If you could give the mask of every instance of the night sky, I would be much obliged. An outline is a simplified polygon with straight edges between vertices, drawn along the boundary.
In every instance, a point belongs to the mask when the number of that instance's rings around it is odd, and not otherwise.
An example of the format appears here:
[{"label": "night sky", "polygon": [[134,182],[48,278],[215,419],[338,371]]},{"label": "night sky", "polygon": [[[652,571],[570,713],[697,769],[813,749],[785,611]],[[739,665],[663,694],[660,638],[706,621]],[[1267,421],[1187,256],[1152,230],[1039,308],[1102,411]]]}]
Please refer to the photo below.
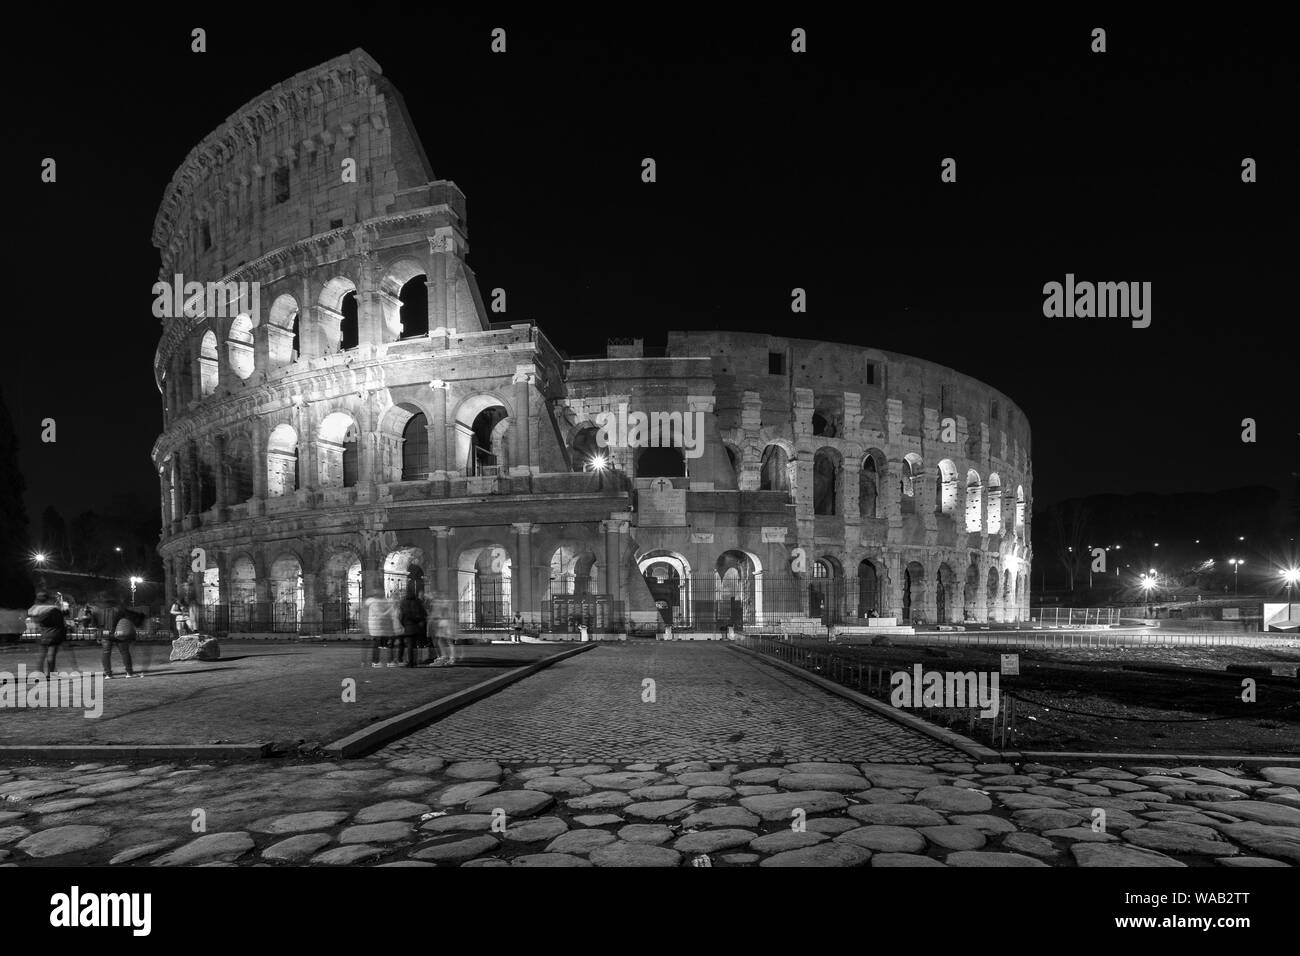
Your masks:
[{"label": "night sky", "polygon": [[[600,352],[607,335],[637,335],[659,345],[669,329],[742,329],[876,346],[939,361],[1002,390],[1023,408],[1032,426],[1036,504],[1092,493],[1203,491],[1258,483],[1288,489],[1297,461],[1297,67],[1290,32],[1258,16],[1155,27],[1127,21],[948,19],[935,10],[908,24],[796,12],[717,20],[653,5],[567,24],[500,12],[476,17],[423,4],[327,8],[314,4],[282,18],[261,8],[135,18],[79,19],[76,34],[56,18],[11,38],[11,182],[9,295],[0,381],[18,429],[34,534],[46,504],[71,515],[129,493],[156,510],[158,493],[148,456],[162,421],[151,365],[160,329],[150,310],[159,261],[149,236],[165,186],[191,147],[246,101],[290,75],[361,46],[401,91],[437,176],[455,181],[468,196],[471,260],[483,290],[506,288],[512,321],[536,320],[554,343],[574,356]],[[1135,330],[1126,319],[1044,318],[1042,285],[1070,273],[1084,280],[1153,282],[1153,325]],[[792,286],[807,288],[810,314],[793,319],[788,304]],[[790,29],[808,29],[809,53],[790,53]],[[1108,28],[1108,53],[1089,52],[1092,27]],[[489,31],[507,29],[508,54],[489,53]],[[208,30],[208,53],[190,53],[190,29]],[[957,158],[958,183],[940,183],[940,160]],[[38,181],[43,157],[58,160],[57,184]],[[56,418],[58,443],[40,443],[40,419]],[[1259,183],[1240,182],[1244,156],[1257,159]],[[1242,444],[1241,420],[1257,419],[1259,443]],[[641,183],[640,161],[656,158],[658,183]]]}]

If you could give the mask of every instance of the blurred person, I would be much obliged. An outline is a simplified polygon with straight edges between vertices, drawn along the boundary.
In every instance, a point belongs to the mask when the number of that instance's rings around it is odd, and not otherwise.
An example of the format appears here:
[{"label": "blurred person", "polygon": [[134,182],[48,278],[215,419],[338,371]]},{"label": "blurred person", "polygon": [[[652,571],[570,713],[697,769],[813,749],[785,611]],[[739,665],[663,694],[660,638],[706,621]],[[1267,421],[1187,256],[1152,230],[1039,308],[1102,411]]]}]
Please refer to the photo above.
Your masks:
[{"label": "blurred person", "polygon": [[28,616],[40,630],[39,639],[40,652],[36,667],[48,679],[55,665],[59,647],[66,639],[67,634],[65,617],[62,610],[47,591],[42,590],[36,593],[36,603],[28,609]]},{"label": "blurred person", "polygon": [[105,627],[102,633],[102,666],[105,679],[113,679],[112,666],[112,651],[115,646],[121,656],[127,679],[138,676],[134,671],[131,650],[132,645],[137,635],[138,616],[134,612],[115,602],[105,609]]},{"label": "blurred person", "polygon": [[397,666],[397,662],[390,657],[394,638],[402,630],[395,601],[387,597],[373,597],[365,600],[367,633],[372,641],[372,667]]},{"label": "blurred person", "polygon": [[396,642],[397,648],[397,661],[408,667],[415,667],[416,646],[426,629],[427,615],[423,602],[417,597],[415,584],[411,581],[407,587],[406,595],[398,608],[400,629]]}]

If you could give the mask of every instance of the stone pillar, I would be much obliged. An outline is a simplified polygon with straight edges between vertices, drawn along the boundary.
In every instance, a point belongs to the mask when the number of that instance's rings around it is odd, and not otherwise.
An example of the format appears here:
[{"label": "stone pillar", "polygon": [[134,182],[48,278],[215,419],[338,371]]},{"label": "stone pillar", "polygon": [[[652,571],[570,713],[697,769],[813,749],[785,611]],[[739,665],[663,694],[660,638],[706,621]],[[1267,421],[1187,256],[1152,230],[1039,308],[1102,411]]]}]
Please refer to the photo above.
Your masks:
[{"label": "stone pillar", "polygon": [[374,432],[373,418],[375,414],[372,406],[371,393],[365,391],[359,406],[358,424],[358,476],[355,488],[357,503],[372,502],[375,493],[377,438]]},{"label": "stone pillar", "polygon": [[447,526],[430,526],[429,530],[435,535],[435,578],[437,591],[441,597],[455,597],[452,593],[452,579],[453,569],[451,563],[449,538],[454,534],[454,529]]},{"label": "stone pillar", "polygon": [[169,463],[165,462],[159,469],[160,495],[160,511],[162,535],[166,536],[170,533],[172,525],[172,519],[170,499],[171,491],[171,483],[168,473]]},{"label": "stone pillar", "polygon": [[213,437],[216,462],[214,472],[216,491],[215,509],[218,523],[228,521],[228,491],[226,478],[227,462],[227,442],[225,434],[218,434]]},{"label": "stone pillar", "polygon": [[538,619],[534,605],[534,586],[535,570],[533,566],[532,535],[534,527],[530,522],[511,524],[516,536],[516,555],[515,580],[518,586],[512,589],[515,594],[516,609],[524,615],[525,620],[532,622]]},{"label": "stone pillar", "polygon": [[315,437],[316,429],[313,413],[305,400],[298,408],[298,459],[299,491],[314,492],[319,488],[318,468],[319,464]]},{"label": "stone pillar", "polygon": [[182,464],[184,471],[183,482],[185,490],[185,514],[183,526],[186,530],[190,530],[197,526],[199,509],[198,471],[197,446],[193,441],[187,441],[184,446]]},{"label": "stone pillar", "polygon": [[267,490],[267,446],[268,438],[265,426],[262,419],[253,419],[250,432],[253,497],[248,503],[248,516],[256,516],[264,513]]},{"label": "stone pillar", "polygon": [[451,470],[448,464],[448,444],[447,411],[448,389],[447,382],[436,379],[430,382],[430,387],[433,393],[432,408],[432,418],[428,424],[430,473],[436,477],[445,477],[447,471]]},{"label": "stone pillar", "polygon": [[449,250],[454,249],[454,238],[445,227],[429,239],[429,265],[426,279],[428,299],[427,326],[432,335],[448,335],[456,331],[454,318],[449,307],[448,281],[452,271],[449,267],[449,260],[452,254]]},{"label": "stone pillar", "polygon": [[534,365],[518,365],[513,380],[514,417],[510,430],[510,475],[529,475],[533,472],[531,453],[530,431],[531,427],[530,400],[530,391],[536,379],[536,371]]},{"label": "stone pillar", "polygon": [[621,583],[619,563],[619,520],[607,520],[601,522],[601,528],[605,538],[605,559],[603,563],[605,581],[604,589],[612,602],[618,602],[621,598]]},{"label": "stone pillar", "polygon": [[166,621],[169,629],[173,626],[174,620],[169,615],[170,609],[176,598],[176,581],[173,558],[168,555],[163,557],[164,594]]}]

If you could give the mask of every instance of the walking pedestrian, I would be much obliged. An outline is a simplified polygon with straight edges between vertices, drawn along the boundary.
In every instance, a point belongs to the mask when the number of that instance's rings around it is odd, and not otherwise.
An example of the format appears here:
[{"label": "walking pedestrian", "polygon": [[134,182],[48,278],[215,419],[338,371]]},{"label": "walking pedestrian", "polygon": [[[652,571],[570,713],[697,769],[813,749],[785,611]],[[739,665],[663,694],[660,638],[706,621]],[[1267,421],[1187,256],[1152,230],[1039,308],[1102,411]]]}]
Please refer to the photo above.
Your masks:
[{"label": "walking pedestrian", "polygon": [[105,614],[105,628],[102,633],[102,666],[105,680],[113,679],[112,666],[112,651],[115,646],[121,656],[127,679],[139,676],[134,672],[131,649],[137,634],[137,622],[135,612],[115,603],[107,608]]},{"label": "walking pedestrian", "polygon": [[40,652],[36,667],[48,679],[55,665],[59,647],[66,639],[67,634],[65,617],[62,610],[52,599],[48,592],[43,590],[36,593],[36,602],[28,611],[28,616],[40,629],[39,643]]},{"label": "walking pedestrian", "polygon": [[512,626],[512,643],[521,643],[524,626],[522,615],[520,612],[516,612]]},{"label": "walking pedestrian", "polygon": [[394,600],[386,597],[372,597],[365,601],[367,612],[367,631],[372,641],[372,667],[397,666],[397,662],[391,659],[393,640],[400,631],[400,624]]},{"label": "walking pedestrian", "polygon": [[425,633],[427,614],[422,601],[417,597],[414,583],[408,583],[406,595],[399,608],[400,635],[397,640],[399,662],[404,662],[406,667],[414,667],[417,650],[417,644]]}]

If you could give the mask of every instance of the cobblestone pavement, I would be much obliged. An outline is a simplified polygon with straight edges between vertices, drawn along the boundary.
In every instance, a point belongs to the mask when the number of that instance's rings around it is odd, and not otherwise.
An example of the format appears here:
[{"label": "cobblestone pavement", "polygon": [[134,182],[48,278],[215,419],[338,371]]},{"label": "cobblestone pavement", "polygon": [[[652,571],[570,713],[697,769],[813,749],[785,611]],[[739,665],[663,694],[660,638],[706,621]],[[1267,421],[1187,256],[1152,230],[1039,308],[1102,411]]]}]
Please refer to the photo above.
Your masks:
[{"label": "cobblestone pavement", "polygon": [[748,767],[721,761],[524,765],[418,756],[318,763],[270,760],[225,766],[168,764],[140,767],[94,764],[0,768],[0,867],[43,865],[121,865],[697,866],[1283,866],[1300,864],[1300,768],[1232,768],[1023,764],[799,762]]},{"label": "cobblestone pavement", "polygon": [[568,760],[611,762],[709,760],[748,762],[827,760],[906,762],[961,759],[961,754],[938,741],[854,705],[799,678],[716,643],[654,643],[603,646],[560,663],[386,747],[383,756],[436,755],[451,759],[485,758],[543,763]]}]

